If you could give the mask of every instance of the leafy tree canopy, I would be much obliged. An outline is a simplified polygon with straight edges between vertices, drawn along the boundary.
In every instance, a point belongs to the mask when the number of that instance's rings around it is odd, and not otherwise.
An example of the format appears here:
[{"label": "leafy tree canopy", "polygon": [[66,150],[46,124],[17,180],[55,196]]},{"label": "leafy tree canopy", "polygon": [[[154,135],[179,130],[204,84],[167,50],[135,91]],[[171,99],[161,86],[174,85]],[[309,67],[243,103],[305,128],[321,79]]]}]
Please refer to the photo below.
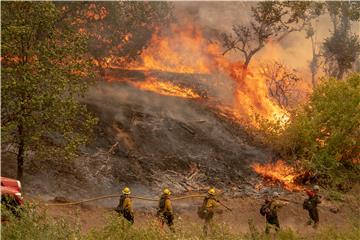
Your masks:
[{"label": "leafy tree canopy", "polygon": [[85,143],[92,126],[96,123],[95,119],[78,100],[86,90],[86,84],[82,80],[91,77],[91,65],[85,60],[86,48],[86,39],[84,35],[74,30],[70,25],[58,28],[57,24],[62,15],[52,2],[3,2],[1,12],[2,30],[1,34],[2,40],[1,44],[2,50],[2,76],[1,93],[2,106],[1,110],[2,116],[2,143],[8,146],[13,146],[8,148],[16,154],[18,163],[18,177],[21,181],[23,174],[23,164],[28,152],[35,152],[37,158],[57,153],[65,153],[67,157],[73,156],[78,146]]},{"label": "leafy tree canopy", "polygon": [[326,2],[325,6],[330,16],[333,25],[332,36],[326,38],[323,44],[323,53],[325,61],[325,71],[331,76],[342,79],[345,73],[346,73],[351,69],[353,64],[358,58],[360,54],[360,40],[357,32],[353,33],[351,31],[351,22],[360,21],[360,2],[356,1],[346,1],[344,2]]},{"label": "leafy tree canopy", "polygon": [[100,68],[100,73],[104,74],[102,68],[108,64],[111,57],[115,57],[119,64],[125,63],[134,59],[138,56],[147,45],[154,31],[159,27],[168,23],[171,18],[171,4],[164,2],[141,2],[115,1],[113,2],[60,2],[56,4],[63,16],[63,22],[73,25],[81,32],[85,33],[89,38],[88,50],[91,56],[93,57]]}]

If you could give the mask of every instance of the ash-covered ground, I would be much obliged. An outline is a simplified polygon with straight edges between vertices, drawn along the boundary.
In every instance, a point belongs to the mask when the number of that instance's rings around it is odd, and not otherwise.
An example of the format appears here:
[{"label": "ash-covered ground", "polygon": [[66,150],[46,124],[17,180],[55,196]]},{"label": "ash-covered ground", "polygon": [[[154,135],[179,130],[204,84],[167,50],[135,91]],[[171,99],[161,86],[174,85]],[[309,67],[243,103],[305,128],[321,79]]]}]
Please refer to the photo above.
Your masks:
[{"label": "ash-covered ground", "polygon": [[[107,194],[119,193],[121,188],[126,185],[131,187],[134,194],[153,196],[159,194],[163,187],[170,187],[173,192],[202,191],[210,186],[214,186],[223,191],[244,194],[249,187],[249,177],[254,175],[251,169],[251,164],[257,162],[266,162],[271,156],[270,152],[263,147],[255,146],[249,142],[249,136],[241,125],[219,113],[205,98],[191,99],[163,95],[138,89],[124,82],[115,81],[109,82],[101,81],[91,88],[84,101],[88,107],[99,119],[99,123],[95,130],[95,134],[89,145],[81,149],[81,157],[73,161],[69,162],[57,159],[50,159],[38,162],[35,155],[26,165],[24,184],[25,194],[51,199],[57,196],[73,199],[78,199]],[[15,177],[15,162],[9,161],[3,162],[2,175]],[[186,77],[181,79],[186,82]]]}]

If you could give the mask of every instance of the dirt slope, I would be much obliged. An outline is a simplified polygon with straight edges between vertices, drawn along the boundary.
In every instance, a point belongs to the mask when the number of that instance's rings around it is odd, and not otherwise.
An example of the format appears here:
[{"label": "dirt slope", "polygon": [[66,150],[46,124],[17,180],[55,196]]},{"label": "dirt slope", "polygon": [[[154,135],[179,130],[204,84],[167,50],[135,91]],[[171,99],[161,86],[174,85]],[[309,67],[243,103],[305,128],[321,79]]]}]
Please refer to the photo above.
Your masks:
[{"label": "dirt slope", "polygon": [[[82,148],[80,158],[72,162],[66,162],[55,159],[48,159],[41,161],[35,157],[26,164],[24,187],[25,194],[40,196],[44,199],[51,199],[57,196],[75,199],[119,192],[121,188],[126,185],[139,192],[146,194],[152,194],[166,185],[176,192],[204,189],[212,185],[224,190],[231,187],[242,185],[249,176],[253,175],[251,168],[251,163],[267,161],[270,157],[270,153],[266,149],[254,146],[248,141],[248,136],[241,126],[227,120],[216,112],[214,108],[202,100],[189,99],[162,95],[137,89],[127,84],[119,82],[108,83],[100,82],[95,85],[87,95],[85,102],[90,110],[99,117],[99,124],[96,129],[94,137],[89,145]],[[15,163],[10,156],[2,156],[8,160],[2,162],[2,175],[15,177]]]}]

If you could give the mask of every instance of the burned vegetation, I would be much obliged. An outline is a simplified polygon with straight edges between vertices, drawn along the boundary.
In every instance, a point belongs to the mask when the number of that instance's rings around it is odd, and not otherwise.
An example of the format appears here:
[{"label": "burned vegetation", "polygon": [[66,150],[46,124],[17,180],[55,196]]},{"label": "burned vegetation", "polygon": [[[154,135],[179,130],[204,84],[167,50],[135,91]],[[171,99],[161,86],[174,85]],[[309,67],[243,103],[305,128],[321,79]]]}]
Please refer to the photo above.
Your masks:
[{"label": "burned vegetation", "polygon": [[[6,3],[7,9],[23,10],[22,15],[13,16],[10,11],[5,12],[4,41],[17,44],[4,44],[2,56],[3,91],[2,100],[5,104],[2,108],[4,135],[2,149],[7,163],[3,163],[3,173],[25,179],[30,193],[83,196],[118,191],[119,185],[128,184],[144,192],[168,186],[178,192],[202,190],[210,186],[245,195],[245,186],[258,190],[263,176],[269,186],[279,186],[288,190],[302,189],[299,185],[312,183],[320,178],[333,180],[338,166],[351,172],[358,160],[356,119],[352,119],[358,112],[349,113],[340,110],[323,118],[310,108],[297,110],[302,104],[317,108],[317,101],[332,87],[315,89],[321,61],[311,60],[312,84],[307,79],[309,61],[290,37],[307,30],[312,43],[313,57],[323,57],[324,70],[334,69],[331,75],[343,78],[348,73],[358,71],[358,38],[350,32],[352,22],[358,22],[358,5],[353,3],[333,4],[329,3],[293,2],[236,3],[246,14],[239,19],[231,13],[223,24],[212,22],[223,14],[213,14],[216,8],[233,11],[221,3],[203,4],[194,3],[184,4],[128,2],[85,2],[77,3],[57,2],[53,3]],[[334,27],[334,37],[325,38],[324,55],[318,54],[319,48],[316,41],[316,20],[328,13]],[[326,102],[349,100],[349,110],[356,106],[357,76],[338,87],[352,94],[334,94]],[[350,117],[352,125],[337,129],[322,121],[340,113]],[[352,43],[347,47],[354,49],[348,58],[333,49],[340,33],[344,33],[342,43]],[[346,146],[328,139],[339,133],[352,132],[341,136]],[[45,9],[49,14],[41,18],[35,9]],[[298,163],[301,167],[293,171],[294,164],[288,166],[287,160]],[[301,44],[307,47],[305,37]]]}]

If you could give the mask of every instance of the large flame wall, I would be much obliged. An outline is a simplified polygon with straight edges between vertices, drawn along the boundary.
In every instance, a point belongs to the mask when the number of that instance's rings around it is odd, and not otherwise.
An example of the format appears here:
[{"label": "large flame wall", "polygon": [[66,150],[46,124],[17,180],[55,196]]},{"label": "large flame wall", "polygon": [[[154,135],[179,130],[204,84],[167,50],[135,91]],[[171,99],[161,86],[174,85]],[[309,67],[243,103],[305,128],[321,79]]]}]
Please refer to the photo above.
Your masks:
[{"label": "large flame wall", "polygon": [[[168,29],[160,31],[160,30],[153,34],[150,44],[142,53],[139,60],[124,66],[124,68],[132,70],[151,71],[160,71],[185,74],[205,74],[210,76],[208,82],[207,87],[216,88],[219,81],[234,85],[232,93],[232,103],[228,106],[223,106],[219,103],[217,107],[222,108],[227,111],[232,111],[234,115],[243,118],[256,114],[269,119],[280,118],[286,115],[286,111],[281,108],[268,97],[268,91],[264,80],[258,72],[256,62],[252,63],[246,79],[241,79],[242,62],[232,61],[222,55],[222,51],[218,44],[210,42],[204,35],[201,30],[194,25],[179,26],[174,24]],[[164,83],[163,78],[161,81],[150,75],[146,81],[133,84],[138,88],[155,92],[161,94],[189,98],[200,98],[191,88],[184,87],[176,84],[170,81]],[[217,103],[221,102],[221,94],[217,96]],[[228,95],[227,91],[224,95]]]}]

